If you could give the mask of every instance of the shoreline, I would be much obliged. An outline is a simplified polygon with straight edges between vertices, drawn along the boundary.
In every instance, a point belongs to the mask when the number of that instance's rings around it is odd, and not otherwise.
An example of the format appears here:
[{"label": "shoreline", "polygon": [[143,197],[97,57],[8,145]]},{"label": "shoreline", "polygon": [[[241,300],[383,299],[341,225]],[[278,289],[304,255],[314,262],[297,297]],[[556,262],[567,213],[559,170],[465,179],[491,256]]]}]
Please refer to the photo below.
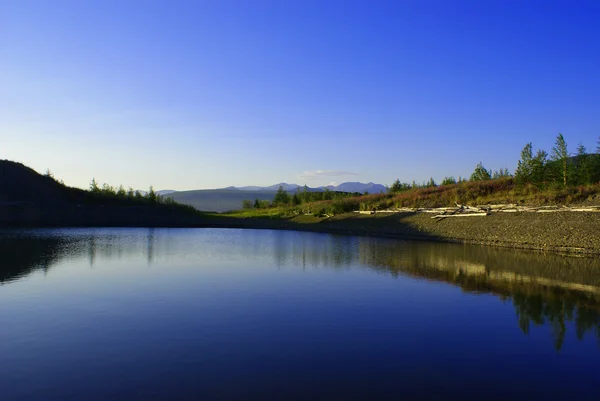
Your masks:
[{"label": "shoreline", "polygon": [[559,213],[498,213],[486,216],[454,219],[432,219],[428,213],[399,212],[382,214],[368,215],[349,213],[328,217],[319,217],[300,215],[291,218],[241,217],[226,215],[208,215],[189,220],[149,219],[145,222],[139,220],[135,222],[118,219],[104,224],[98,224],[100,219],[85,222],[61,221],[58,225],[56,219],[45,223],[28,221],[23,224],[1,224],[0,228],[50,228],[121,227],[176,228],[218,228],[292,230],[322,233],[390,238],[405,240],[430,241],[468,244],[557,253],[575,256],[589,256],[600,255],[600,213],[595,212]]},{"label": "shoreline", "polygon": [[228,228],[291,230],[326,233],[342,235],[353,235],[465,244],[491,246],[505,248],[550,252],[576,256],[585,256],[600,255],[600,213],[592,212],[537,214],[523,212],[456,219],[447,219],[437,220],[424,213],[400,213],[381,215],[362,215],[349,213],[328,218],[319,218],[308,216],[300,216],[284,219],[226,217],[227,220],[210,226]]}]

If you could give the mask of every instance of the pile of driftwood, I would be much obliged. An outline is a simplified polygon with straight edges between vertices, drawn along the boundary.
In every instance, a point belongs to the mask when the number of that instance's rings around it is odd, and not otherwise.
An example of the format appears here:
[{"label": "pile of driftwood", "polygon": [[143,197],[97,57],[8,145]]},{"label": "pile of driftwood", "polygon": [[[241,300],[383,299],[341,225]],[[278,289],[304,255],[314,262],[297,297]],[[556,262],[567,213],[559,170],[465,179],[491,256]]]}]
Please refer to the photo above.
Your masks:
[{"label": "pile of driftwood", "polygon": [[537,207],[525,206],[519,206],[515,204],[507,204],[485,205],[469,206],[456,204],[456,207],[424,208],[401,208],[372,211],[357,211],[357,213],[365,214],[386,213],[430,213],[435,215],[430,218],[437,219],[455,217],[470,217],[485,216],[496,213],[534,212],[539,213],[568,212],[600,212],[600,206],[571,207],[567,206],[541,206]]}]

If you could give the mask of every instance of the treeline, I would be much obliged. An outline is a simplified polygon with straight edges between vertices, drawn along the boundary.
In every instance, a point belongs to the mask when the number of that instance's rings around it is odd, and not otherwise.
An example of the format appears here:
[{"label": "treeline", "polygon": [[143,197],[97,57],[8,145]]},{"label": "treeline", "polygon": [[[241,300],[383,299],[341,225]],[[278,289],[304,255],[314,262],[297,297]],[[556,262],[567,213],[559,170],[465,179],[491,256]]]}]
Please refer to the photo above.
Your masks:
[{"label": "treeline", "polygon": [[583,144],[578,144],[577,151],[573,156],[569,151],[566,140],[562,134],[558,134],[550,156],[546,151],[540,149],[534,155],[532,143],[527,143],[521,152],[521,158],[518,163],[514,178],[519,185],[532,184],[542,188],[550,186],[560,186],[564,187],[594,184],[600,182],[600,138],[597,146],[596,153],[589,153]]},{"label": "treeline", "polygon": [[439,185],[432,177],[427,181],[420,184],[415,181],[411,183],[401,182],[398,178],[393,182],[391,186],[387,187],[387,193],[398,193],[408,191],[412,189],[430,188],[434,187],[458,184],[471,181],[482,181],[496,179],[507,178],[512,176],[507,168],[505,168],[495,171],[487,170],[480,161],[469,179],[460,176],[456,178],[453,176],[446,176]]},{"label": "treeline", "polygon": [[132,200],[145,201],[149,203],[159,203],[174,202],[172,198],[163,199],[154,191],[153,186],[149,186],[149,191],[144,194],[140,190],[135,190],[130,187],[127,191],[122,184],[118,188],[105,183],[101,187],[96,181],[94,177],[90,183],[89,192],[94,195],[100,197],[113,198],[123,200]]},{"label": "treeline", "polygon": [[93,177],[89,187],[88,194],[94,199],[98,201],[107,200],[134,203],[138,204],[161,205],[166,205],[180,209],[184,209],[190,211],[196,211],[196,209],[191,206],[176,202],[173,198],[161,196],[154,190],[153,186],[150,186],[148,192],[143,193],[130,187],[126,190],[122,184],[117,188],[105,183],[101,187]]},{"label": "treeline", "polygon": [[[600,137],[595,153],[589,153],[583,144],[579,144],[575,154],[570,154],[564,135],[559,133],[556,138],[554,146],[550,154],[544,150],[539,150],[534,154],[532,142],[526,144],[521,152],[521,156],[513,176],[506,167],[496,171],[487,170],[480,161],[469,178],[449,176],[444,178],[440,184],[442,186],[478,181],[483,181],[510,178],[514,178],[518,185],[525,185],[532,184],[540,188],[576,186],[594,184],[600,182]],[[435,187],[439,186],[431,177],[429,181],[419,184],[414,181],[410,184],[397,179],[388,189],[388,193],[398,193],[414,189]]]},{"label": "treeline", "polygon": [[280,186],[274,197],[273,201],[255,199],[254,201],[250,200],[243,200],[243,209],[264,209],[274,207],[292,207],[314,202],[325,201],[339,200],[353,197],[362,196],[363,194],[357,192],[353,193],[334,191],[327,189],[323,191],[309,191],[307,186],[297,188],[296,192],[291,195],[281,186]]},{"label": "treeline", "polygon": [[447,176],[438,184],[433,178],[421,183],[414,182],[410,183],[395,180],[387,189],[386,193],[374,194],[323,192],[311,192],[298,190],[295,194],[289,196],[281,187],[272,202],[256,200],[244,202],[244,209],[261,209],[270,208],[284,215],[307,213],[315,215],[332,215],[359,210],[370,211],[407,207],[436,207],[460,204],[512,203],[531,204],[562,204],[597,201],[600,190],[600,139],[595,153],[588,153],[584,145],[579,145],[575,154],[571,154],[563,134],[558,134],[551,153],[539,149],[534,155],[532,143],[526,143],[513,175],[507,167],[494,171],[486,168],[480,161],[469,177],[460,177]]}]

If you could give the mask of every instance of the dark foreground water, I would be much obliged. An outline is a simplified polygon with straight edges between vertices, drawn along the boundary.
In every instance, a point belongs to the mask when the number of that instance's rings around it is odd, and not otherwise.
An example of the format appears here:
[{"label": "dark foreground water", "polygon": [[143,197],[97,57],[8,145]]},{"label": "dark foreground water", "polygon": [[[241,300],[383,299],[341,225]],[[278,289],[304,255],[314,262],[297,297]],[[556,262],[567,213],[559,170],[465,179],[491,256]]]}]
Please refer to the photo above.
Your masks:
[{"label": "dark foreground water", "polygon": [[66,230],[0,231],[0,400],[408,400],[412,399],[503,400],[600,399],[600,261],[471,246],[289,232],[211,229],[76,229]]}]

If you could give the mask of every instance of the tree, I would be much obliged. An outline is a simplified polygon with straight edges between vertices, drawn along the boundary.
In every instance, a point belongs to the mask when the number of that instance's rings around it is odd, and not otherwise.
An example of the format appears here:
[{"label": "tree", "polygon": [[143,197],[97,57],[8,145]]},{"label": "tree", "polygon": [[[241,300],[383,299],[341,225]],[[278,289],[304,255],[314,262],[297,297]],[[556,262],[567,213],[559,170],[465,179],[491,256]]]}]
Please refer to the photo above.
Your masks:
[{"label": "tree", "polygon": [[533,157],[533,147],[531,142],[526,144],[521,153],[521,160],[519,160],[517,167],[515,171],[515,178],[519,184],[525,184],[531,182],[532,177],[532,173],[533,165],[532,167]]},{"label": "tree", "polygon": [[530,182],[531,182],[541,187],[545,183],[547,179],[548,161],[548,155],[546,151],[539,149],[531,162],[531,167]]},{"label": "tree", "polygon": [[255,209],[259,209],[261,206],[258,198],[256,198],[254,203],[254,207]]},{"label": "tree", "polygon": [[430,177],[429,181],[426,183],[426,187],[437,187],[437,183],[434,181],[433,177]]},{"label": "tree", "polygon": [[157,203],[158,199],[158,197],[152,186],[150,186],[146,198],[152,203]]},{"label": "tree", "polygon": [[96,193],[100,192],[100,188],[97,183],[95,179],[96,178],[93,178],[90,184],[90,188],[89,191],[95,193]]},{"label": "tree", "polygon": [[120,185],[118,190],[117,192],[117,196],[119,196],[121,198],[125,198],[127,194],[125,189],[124,189],[123,185]]},{"label": "tree", "polygon": [[575,183],[579,185],[583,185],[587,184],[592,183],[593,170],[592,161],[587,151],[584,145],[580,143],[577,149],[577,153],[575,169],[574,174]]},{"label": "tree", "polygon": [[401,183],[399,179],[396,179],[388,190],[389,193],[396,193],[404,191],[410,189],[410,185],[406,183]]},{"label": "tree", "polygon": [[569,154],[567,144],[561,132],[557,136],[554,148],[553,146],[552,160],[556,162],[557,178],[558,176],[562,177],[563,186],[567,186],[568,168],[568,164]]},{"label": "tree", "polygon": [[292,200],[292,204],[296,206],[301,204],[301,200],[299,195],[299,191],[298,191],[293,195]]},{"label": "tree", "polygon": [[290,200],[288,193],[284,190],[283,186],[279,186],[278,190],[275,196],[273,203],[277,205],[288,204]]},{"label": "tree", "polygon": [[110,185],[106,183],[104,183],[101,190],[103,194],[107,195],[112,196],[116,195],[116,192],[114,188]]},{"label": "tree", "polygon": [[494,173],[492,175],[492,179],[499,179],[511,177],[511,175],[508,169],[509,168],[501,168],[500,170],[494,171]]},{"label": "tree", "polygon": [[254,208],[253,207],[253,202],[250,200],[243,200],[242,205],[243,209],[247,209],[246,210]]},{"label": "tree", "polygon": [[448,177],[446,177],[442,180],[441,184],[442,186],[446,185],[450,185],[455,184],[457,183],[456,179],[452,176]]},{"label": "tree", "polygon": [[470,181],[479,181],[490,180],[491,178],[491,172],[484,167],[481,162],[479,162],[475,169],[470,178]]}]

